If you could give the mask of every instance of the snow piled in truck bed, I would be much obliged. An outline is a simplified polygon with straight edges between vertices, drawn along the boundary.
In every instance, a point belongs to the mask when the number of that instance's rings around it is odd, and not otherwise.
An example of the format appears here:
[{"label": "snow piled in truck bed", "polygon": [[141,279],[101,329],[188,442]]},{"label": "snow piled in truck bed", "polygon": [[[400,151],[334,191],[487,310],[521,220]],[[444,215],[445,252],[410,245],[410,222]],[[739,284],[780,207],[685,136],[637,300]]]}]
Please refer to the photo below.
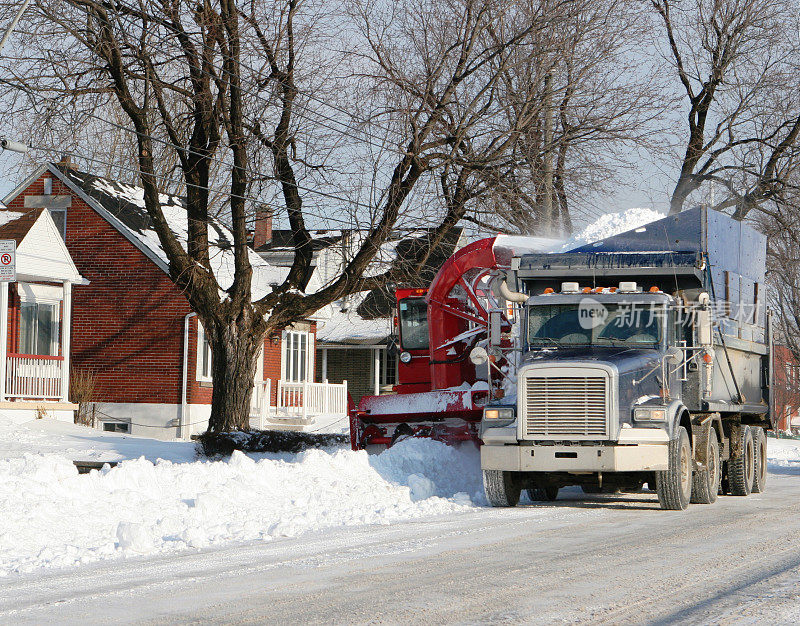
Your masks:
[{"label": "snow piled in truck bed", "polygon": [[[467,511],[483,501],[477,448],[470,444],[457,449],[432,440],[409,439],[380,454],[371,456],[346,449],[310,450],[298,454],[254,455],[234,454],[229,460],[177,462],[142,458],[122,461],[118,466],[80,475],[65,452],[38,454],[23,450],[0,461],[0,508],[4,517],[0,530],[0,576],[48,567],[65,567],[102,560],[195,549],[243,541],[264,541],[348,525],[381,524]],[[184,444],[175,443],[180,449],[176,457],[185,458]],[[101,432],[91,431],[98,440],[106,439]]]},{"label": "snow piled in truck bed", "polygon": [[621,233],[638,228],[649,223],[667,217],[663,214],[651,208],[632,208],[622,212],[605,214],[566,241],[561,248],[562,251],[568,251],[581,246],[608,238]]}]

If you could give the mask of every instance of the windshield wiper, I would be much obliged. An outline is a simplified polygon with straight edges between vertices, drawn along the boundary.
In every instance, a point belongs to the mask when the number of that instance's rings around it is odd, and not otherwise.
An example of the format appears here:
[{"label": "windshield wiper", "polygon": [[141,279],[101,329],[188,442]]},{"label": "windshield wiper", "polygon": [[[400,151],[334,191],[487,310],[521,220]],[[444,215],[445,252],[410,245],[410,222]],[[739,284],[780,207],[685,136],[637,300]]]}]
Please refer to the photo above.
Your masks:
[{"label": "windshield wiper", "polygon": [[539,340],[548,341],[553,344],[556,348],[561,349],[565,346],[558,341],[551,337],[535,337],[532,339]]}]

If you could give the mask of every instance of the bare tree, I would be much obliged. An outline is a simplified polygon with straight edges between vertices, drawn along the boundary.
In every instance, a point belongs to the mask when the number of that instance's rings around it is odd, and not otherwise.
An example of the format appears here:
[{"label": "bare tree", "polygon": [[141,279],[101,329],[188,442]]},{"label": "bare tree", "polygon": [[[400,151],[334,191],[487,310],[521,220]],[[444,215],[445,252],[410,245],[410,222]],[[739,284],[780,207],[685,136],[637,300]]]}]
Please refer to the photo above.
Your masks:
[{"label": "bare tree", "polygon": [[[10,73],[4,84],[26,95],[15,102],[59,102],[82,115],[122,113],[117,129],[128,132],[146,208],[169,262],[170,275],[202,322],[212,351],[213,393],[209,430],[217,432],[246,427],[258,350],[265,334],[302,319],[348,293],[380,286],[391,276],[373,276],[367,270],[379,250],[400,223],[432,219],[414,201],[422,183],[459,159],[497,111],[492,97],[520,46],[530,45],[532,35],[553,25],[548,15],[532,20],[515,20],[513,5],[497,0],[432,0],[379,5],[351,2],[346,13],[331,14],[330,4],[290,0],[237,4],[231,0],[184,1],[34,0],[23,30],[37,42],[2,61]],[[367,235],[337,279],[315,293],[306,294],[312,271],[308,219],[336,204],[368,223]],[[283,284],[254,302],[247,239],[247,220],[263,202],[285,217],[293,231],[294,261]],[[210,264],[208,223],[220,210],[213,194],[222,192],[225,219],[233,231],[234,283],[223,289]],[[184,243],[168,227],[158,196],[169,186],[182,188],[188,217],[188,237]],[[347,198],[347,165],[360,160],[371,179],[366,195]],[[443,234],[457,222],[459,213],[447,208],[431,222]],[[360,99],[354,116],[341,100]],[[342,44],[343,50],[331,53],[331,44]],[[112,167],[121,154],[108,155]],[[332,35],[344,31],[352,41]],[[57,117],[64,107],[49,110]],[[5,108],[12,115],[20,106]]]},{"label": "bare tree", "polygon": [[786,0],[693,0],[686,2],[671,0],[648,0],[657,17],[665,51],[683,92],[687,125],[685,138],[681,139],[680,168],[670,202],[670,213],[680,212],[690,196],[706,182],[716,185],[722,192],[714,205],[720,209],[734,207],[734,216],[741,220],[754,208],[760,206],[780,192],[797,159],[800,128],[800,99],[797,95],[797,6]]},{"label": "bare tree", "polygon": [[[664,110],[664,103],[636,49],[640,44],[646,23],[638,6],[619,0],[578,0],[563,9],[557,28],[538,35],[535,54],[530,50],[517,51],[521,57],[505,74],[499,98],[505,102],[507,114],[516,118],[523,114],[531,118],[522,125],[506,167],[490,171],[494,179],[493,194],[485,196],[484,218],[518,232],[546,235],[572,232],[572,213],[580,211],[581,204],[616,181],[620,172],[630,168],[631,149],[636,146],[649,146],[656,127],[650,123]],[[534,6],[537,10],[552,12],[552,4],[545,0]],[[530,101],[539,104],[531,111]]]}]

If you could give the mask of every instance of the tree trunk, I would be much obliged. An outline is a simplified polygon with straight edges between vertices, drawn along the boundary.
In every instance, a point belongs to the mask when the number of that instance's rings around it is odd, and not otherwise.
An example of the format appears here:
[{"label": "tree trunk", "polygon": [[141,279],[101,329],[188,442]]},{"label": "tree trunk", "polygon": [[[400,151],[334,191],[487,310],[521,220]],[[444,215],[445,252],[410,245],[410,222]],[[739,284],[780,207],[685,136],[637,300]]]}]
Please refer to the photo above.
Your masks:
[{"label": "tree trunk", "polygon": [[227,432],[249,428],[250,407],[259,350],[263,343],[264,332],[259,332],[249,324],[240,320],[232,320],[206,333],[212,353],[213,386],[211,412],[208,431],[213,432]]}]

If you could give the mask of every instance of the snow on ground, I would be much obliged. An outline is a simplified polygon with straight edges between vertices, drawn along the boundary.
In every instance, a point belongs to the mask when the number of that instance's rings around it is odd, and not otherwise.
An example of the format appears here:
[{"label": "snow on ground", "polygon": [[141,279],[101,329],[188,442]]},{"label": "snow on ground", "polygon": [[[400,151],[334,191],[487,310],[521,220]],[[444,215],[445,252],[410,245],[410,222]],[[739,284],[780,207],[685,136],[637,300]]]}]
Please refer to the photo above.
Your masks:
[{"label": "snow on ground", "polygon": [[[55,567],[66,567],[102,560],[198,549],[245,541],[265,541],[345,526],[380,524],[464,513],[484,504],[477,449],[470,444],[456,448],[428,439],[409,439],[376,456],[344,449],[310,450],[297,454],[249,455],[238,453],[225,460],[197,460],[193,443],[156,441],[40,419],[16,426],[0,415],[0,510],[5,515],[0,530],[0,576]],[[774,474],[787,467],[800,467],[800,441],[769,439],[769,462]],[[120,460],[119,465],[79,476],[71,460]]]},{"label": "snow on ground", "polygon": [[800,469],[800,440],[792,439],[777,439],[770,437],[768,439],[768,467],[774,470],[781,468],[793,468]]},{"label": "snow on ground", "polygon": [[[430,440],[406,440],[377,456],[345,449],[309,450],[299,454],[255,455],[234,454],[229,460],[195,460],[193,444],[154,441],[41,420],[14,427],[0,421],[0,510],[4,512],[4,522],[0,528],[0,576],[48,567],[64,567],[101,560],[200,548],[228,543],[296,536],[306,532],[351,525],[382,524],[467,511],[483,501],[477,450],[470,445],[458,450]],[[117,466],[78,476],[73,459],[126,459]],[[144,457],[134,459],[137,447]]]}]

